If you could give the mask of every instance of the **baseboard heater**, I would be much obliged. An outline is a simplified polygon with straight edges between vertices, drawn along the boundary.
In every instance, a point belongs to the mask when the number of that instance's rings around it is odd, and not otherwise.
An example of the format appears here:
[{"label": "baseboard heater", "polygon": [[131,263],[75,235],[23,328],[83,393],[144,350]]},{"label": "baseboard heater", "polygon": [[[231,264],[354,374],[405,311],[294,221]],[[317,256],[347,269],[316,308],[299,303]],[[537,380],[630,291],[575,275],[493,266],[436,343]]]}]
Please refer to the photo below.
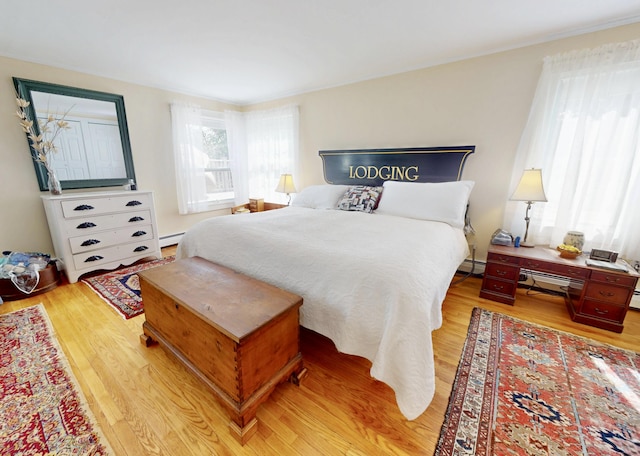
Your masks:
[{"label": "baseboard heater", "polygon": [[161,248],[169,246],[178,244],[182,237],[185,233],[183,232],[181,233],[176,233],[168,235],[162,236],[160,236],[159,241],[160,246]]}]

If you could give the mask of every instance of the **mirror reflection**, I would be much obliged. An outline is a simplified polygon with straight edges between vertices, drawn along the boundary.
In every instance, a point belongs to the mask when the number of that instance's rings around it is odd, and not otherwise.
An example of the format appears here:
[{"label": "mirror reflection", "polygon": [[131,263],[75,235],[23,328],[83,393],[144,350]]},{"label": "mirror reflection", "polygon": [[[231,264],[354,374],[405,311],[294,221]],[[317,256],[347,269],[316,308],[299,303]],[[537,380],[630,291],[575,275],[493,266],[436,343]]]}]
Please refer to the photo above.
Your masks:
[{"label": "mirror reflection", "polygon": [[[135,176],[127,126],[123,97],[119,95],[35,81],[13,78],[18,95],[31,103],[29,109],[31,118],[37,118],[39,122],[45,122],[49,115],[57,119],[64,118],[70,128],[63,130],[55,142],[57,152],[50,157],[50,162],[64,189],[70,189],[117,186],[127,183],[131,179],[135,180]],[[43,165],[34,161],[35,171],[41,190],[48,190],[48,179]]]},{"label": "mirror reflection", "polygon": [[55,142],[57,153],[52,154],[50,162],[60,180],[127,178],[115,106],[113,102],[85,99],[41,92],[31,91],[33,106],[39,122],[45,122],[50,115],[56,118],[64,118],[68,123],[68,127],[57,137]]}]

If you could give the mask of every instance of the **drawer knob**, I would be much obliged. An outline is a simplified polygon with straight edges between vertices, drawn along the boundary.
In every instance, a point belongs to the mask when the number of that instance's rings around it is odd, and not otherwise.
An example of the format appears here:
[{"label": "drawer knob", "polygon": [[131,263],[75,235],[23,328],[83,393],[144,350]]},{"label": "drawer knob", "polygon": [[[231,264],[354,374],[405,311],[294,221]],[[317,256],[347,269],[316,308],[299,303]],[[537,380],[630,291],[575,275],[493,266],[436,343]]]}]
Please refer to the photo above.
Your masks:
[{"label": "drawer knob", "polygon": [[222,350],[222,346],[220,342],[218,341],[216,341],[216,346],[219,352],[223,351]]},{"label": "drawer knob", "polygon": [[131,235],[133,236],[131,237],[138,237],[143,236],[147,234],[145,231],[139,230],[141,231],[137,231]]},{"label": "drawer knob", "polygon": [[89,257],[84,261],[87,262],[91,262],[98,261],[104,259],[104,257],[99,255],[94,255]]},{"label": "drawer knob", "polygon": [[616,283],[620,281],[620,279],[621,278],[617,277],[606,276],[605,280],[610,283]]},{"label": "drawer knob", "polygon": [[87,204],[82,204],[78,206],[77,206],[72,210],[77,211],[83,211],[96,209],[92,206]]},{"label": "drawer knob", "polygon": [[497,275],[504,276],[506,275],[508,271],[505,271],[497,269],[496,272]]},{"label": "drawer knob", "polygon": [[127,208],[128,207],[137,206],[143,204],[139,201],[135,200],[132,200],[126,203]]},{"label": "drawer knob", "polygon": [[134,249],[134,252],[139,252],[144,251],[148,249],[148,247],[143,245],[144,246],[139,246]]},{"label": "drawer knob", "polygon": [[610,298],[614,296],[616,295],[614,294],[616,293],[612,292],[599,291],[599,294],[604,297]]},{"label": "drawer knob", "polygon": [[501,286],[494,284],[493,286],[494,290],[498,290],[500,291],[504,289],[504,286],[500,285]]},{"label": "drawer knob", "polygon": [[101,242],[100,240],[94,239],[88,239],[81,243],[81,246],[88,246],[97,244]]},{"label": "drawer knob", "polygon": [[134,216],[129,219],[128,222],[135,222],[142,221],[145,219],[142,217],[138,216]]},{"label": "drawer knob", "polygon": [[77,229],[85,229],[94,227],[98,226],[95,223],[91,222],[83,222],[77,226]]},{"label": "drawer knob", "polygon": [[609,311],[605,309],[603,310],[597,307],[593,310],[597,313],[601,315],[606,315],[608,312]]}]

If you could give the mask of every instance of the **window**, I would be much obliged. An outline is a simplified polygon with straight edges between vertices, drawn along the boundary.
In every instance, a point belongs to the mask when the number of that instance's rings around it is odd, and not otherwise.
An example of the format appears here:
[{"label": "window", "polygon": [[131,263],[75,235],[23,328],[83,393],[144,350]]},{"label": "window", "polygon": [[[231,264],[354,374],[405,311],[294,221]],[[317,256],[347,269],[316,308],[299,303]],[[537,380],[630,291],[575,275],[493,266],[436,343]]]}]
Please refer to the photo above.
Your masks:
[{"label": "window", "polygon": [[178,201],[180,215],[230,207],[248,202],[249,197],[259,197],[276,203],[284,196],[275,192],[280,175],[284,173],[298,174],[298,106],[292,106],[245,113],[232,111],[221,113],[203,110],[195,106],[171,104],[173,143]]},{"label": "window", "polygon": [[172,104],[171,107],[174,156],[179,213],[186,214],[231,207],[234,205],[233,182],[231,176],[226,127],[223,113],[204,111],[195,106]]},{"label": "window", "polygon": [[[526,126],[517,153],[512,178],[513,187],[524,169],[533,167],[542,169],[548,203],[534,204],[531,219],[534,231],[530,233],[535,243],[555,246],[561,243],[565,233],[572,230],[585,232],[585,250],[599,248],[618,251],[623,258],[640,259],[640,213],[637,206],[637,200],[640,193],[640,40],[623,43],[615,43],[591,50],[576,51],[546,58]],[[506,226],[514,227],[522,223],[522,207],[508,203],[505,217]]]},{"label": "window", "polygon": [[227,138],[227,132],[223,113],[219,113],[208,111],[203,111],[202,121],[203,149],[206,156],[206,161],[204,165],[204,172],[206,183],[206,197],[209,202],[231,202],[234,198],[233,183]]}]

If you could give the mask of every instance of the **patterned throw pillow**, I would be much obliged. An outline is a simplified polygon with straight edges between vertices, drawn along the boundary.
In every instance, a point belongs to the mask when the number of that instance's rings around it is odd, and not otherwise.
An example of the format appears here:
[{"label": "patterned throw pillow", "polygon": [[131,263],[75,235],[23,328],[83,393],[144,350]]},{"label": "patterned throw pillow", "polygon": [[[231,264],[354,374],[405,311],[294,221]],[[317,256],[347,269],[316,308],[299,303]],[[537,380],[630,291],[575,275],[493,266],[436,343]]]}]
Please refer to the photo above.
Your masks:
[{"label": "patterned throw pillow", "polygon": [[383,187],[381,186],[351,186],[346,192],[338,204],[338,209],[349,211],[360,211],[370,213],[375,209],[382,193]]}]

